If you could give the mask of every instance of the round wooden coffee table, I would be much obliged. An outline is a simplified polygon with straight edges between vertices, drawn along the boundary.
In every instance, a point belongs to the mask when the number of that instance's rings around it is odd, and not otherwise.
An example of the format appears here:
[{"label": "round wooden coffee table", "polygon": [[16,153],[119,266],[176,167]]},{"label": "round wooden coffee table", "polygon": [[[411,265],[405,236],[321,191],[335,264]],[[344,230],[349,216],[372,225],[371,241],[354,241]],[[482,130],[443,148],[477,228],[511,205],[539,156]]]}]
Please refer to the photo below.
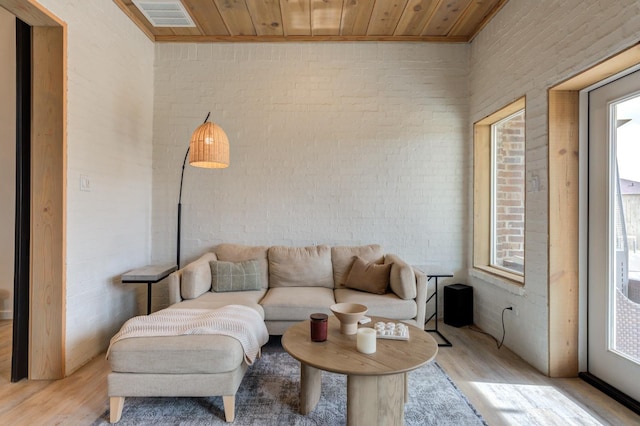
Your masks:
[{"label": "round wooden coffee table", "polygon": [[[414,326],[409,326],[409,341],[397,340],[377,339],[376,353],[364,354],[356,351],[356,335],[345,335],[340,333],[340,324],[336,316],[330,316],[328,323],[328,337],[326,342],[312,342],[310,338],[310,324],[308,320],[296,324],[287,329],[282,338],[282,346],[290,355],[301,363],[300,374],[300,412],[305,415],[312,411],[319,401],[321,389],[321,370],[347,375],[347,425],[404,425],[404,404],[408,398],[408,382],[406,373],[419,367],[434,359],[438,350],[437,342],[423,330]],[[376,321],[396,321],[371,316],[372,322],[358,327],[372,327]]]}]

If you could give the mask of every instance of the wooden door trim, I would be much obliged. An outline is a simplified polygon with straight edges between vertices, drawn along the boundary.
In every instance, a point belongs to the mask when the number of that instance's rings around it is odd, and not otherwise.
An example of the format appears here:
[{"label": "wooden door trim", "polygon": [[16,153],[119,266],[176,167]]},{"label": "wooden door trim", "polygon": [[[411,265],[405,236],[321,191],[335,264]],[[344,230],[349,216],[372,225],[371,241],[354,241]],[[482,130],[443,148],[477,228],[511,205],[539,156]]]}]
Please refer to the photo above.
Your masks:
[{"label": "wooden door trim", "polygon": [[549,377],[575,377],[578,373],[578,321],[579,307],[578,300],[579,202],[579,113],[579,93],[575,91],[550,90],[548,103],[549,131],[548,159],[549,163],[549,210],[548,214],[549,228],[548,262],[549,268],[548,286],[549,296]]},{"label": "wooden door trim", "polygon": [[33,27],[32,135],[31,177],[32,181],[31,220],[30,369],[29,377],[33,379],[62,378],[65,374],[65,243],[65,188],[66,152],[64,140],[65,128],[65,110],[64,31],[62,26]]}]

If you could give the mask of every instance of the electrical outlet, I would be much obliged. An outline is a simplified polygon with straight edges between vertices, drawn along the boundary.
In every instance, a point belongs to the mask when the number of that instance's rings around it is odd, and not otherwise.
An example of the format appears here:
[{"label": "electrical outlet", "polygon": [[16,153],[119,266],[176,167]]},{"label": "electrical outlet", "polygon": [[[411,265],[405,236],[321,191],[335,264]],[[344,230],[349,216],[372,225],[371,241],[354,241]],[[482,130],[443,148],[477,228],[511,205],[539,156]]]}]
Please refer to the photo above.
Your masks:
[{"label": "electrical outlet", "polygon": [[512,309],[511,309],[513,313],[515,316],[519,316],[519,310],[517,306],[513,304],[511,306]]}]

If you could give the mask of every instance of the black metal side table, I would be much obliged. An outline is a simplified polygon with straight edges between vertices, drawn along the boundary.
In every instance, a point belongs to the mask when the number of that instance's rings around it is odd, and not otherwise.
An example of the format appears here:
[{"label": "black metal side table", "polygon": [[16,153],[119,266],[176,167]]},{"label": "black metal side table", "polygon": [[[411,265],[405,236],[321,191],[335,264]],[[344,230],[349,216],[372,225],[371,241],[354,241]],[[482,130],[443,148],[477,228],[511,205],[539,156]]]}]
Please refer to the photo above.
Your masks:
[{"label": "black metal side table", "polygon": [[438,278],[450,278],[454,276],[450,274],[440,274],[438,275],[427,275],[429,281],[433,278],[435,282],[435,286],[434,293],[426,300],[427,305],[432,298],[436,299],[435,300],[434,305],[435,306],[434,313],[430,317],[425,320],[425,326],[431,319],[435,317],[435,328],[431,329],[424,329],[428,332],[433,332],[437,334],[445,343],[438,343],[438,346],[443,347],[451,347],[452,345],[450,341],[438,330]]},{"label": "black metal side table", "polygon": [[161,281],[177,269],[176,265],[147,265],[147,266],[129,271],[122,275],[121,279],[122,283],[147,283],[147,315],[151,314],[152,284]]},{"label": "black metal side table", "polygon": [[434,299],[434,313],[428,317],[425,321],[425,326],[430,320],[435,318],[435,327],[432,329],[425,329],[426,332],[436,333],[445,343],[438,343],[438,347],[451,347],[452,345],[450,341],[439,331],[438,326],[438,278],[451,278],[454,276],[451,274],[427,274],[427,283],[433,279],[434,279],[435,287],[434,292],[428,298],[426,301],[427,306],[431,300]]}]

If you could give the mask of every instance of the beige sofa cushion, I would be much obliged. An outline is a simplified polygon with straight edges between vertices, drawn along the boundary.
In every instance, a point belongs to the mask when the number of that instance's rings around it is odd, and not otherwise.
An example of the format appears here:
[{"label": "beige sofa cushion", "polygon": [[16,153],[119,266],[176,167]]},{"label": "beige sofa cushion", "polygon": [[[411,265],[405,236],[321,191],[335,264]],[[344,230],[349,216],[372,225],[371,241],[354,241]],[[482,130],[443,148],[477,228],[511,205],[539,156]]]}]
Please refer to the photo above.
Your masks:
[{"label": "beige sofa cushion", "polygon": [[380,245],[374,244],[373,245],[357,246],[336,246],[331,248],[331,258],[333,269],[333,279],[335,284],[335,288],[344,288],[347,277],[353,263],[354,257],[357,256],[368,262],[383,263],[384,258],[384,254]]},{"label": "beige sofa cushion", "polygon": [[335,292],[336,303],[359,303],[368,307],[367,316],[380,316],[395,320],[406,320],[414,318],[417,314],[417,306],[415,300],[404,300],[400,298],[393,293],[387,293],[383,295],[379,295],[348,289],[336,289]]},{"label": "beige sofa cushion", "polygon": [[285,288],[270,288],[261,303],[265,313],[265,320],[270,321],[275,320],[296,321],[307,320],[312,313],[322,313],[331,314],[329,307],[335,303],[334,294],[332,289],[320,287],[289,287]]},{"label": "beige sofa cushion", "polygon": [[393,254],[386,254],[384,262],[387,264],[392,263],[390,278],[390,286],[392,291],[399,297],[406,300],[411,299],[415,299],[417,294],[415,274],[412,267],[397,256]]},{"label": "beige sofa cushion", "polygon": [[329,247],[325,245],[320,246],[302,247],[294,247],[274,246],[268,249],[269,273],[269,288],[290,287],[317,287],[334,288],[331,258],[331,251]]},{"label": "beige sofa cushion", "polygon": [[348,288],[359,290],[375,294],[385,294],[389,285],[389,281],[392,264],[378,264],[366,261],[359,257],[356,257],[344,285]]},{"label": "beige sofa cushion", "polygon": [[232,337],[221,335],[182,335],[174,336],[139,337],[120,340],[112,346],[109,359],[113,372],[132,373],[165,374],[201,374],[222,373],[232,371],[239,367],[244,360],[244,351],[239,341]]},{"label": "beige sofa cushion", "polygon": [[217,256],[217,260],[232,262],[240,262],[257,259],[265,261],[260,264],[262,277],[261,280],[263,288],[268,288],[268,266],[267,257],[268,247],[264,246],[250,246],[235,244],[224,243],[215,247],[214,251]]},{"label": "beige sofa cushion", "polygon": [[209,265],[209,261],[216,260],[216,255],[213,253],[206,253],[198,259],[183,268],[182,275],[181,295],[182,299],[194,299],[211,289],[211,270]]}]

